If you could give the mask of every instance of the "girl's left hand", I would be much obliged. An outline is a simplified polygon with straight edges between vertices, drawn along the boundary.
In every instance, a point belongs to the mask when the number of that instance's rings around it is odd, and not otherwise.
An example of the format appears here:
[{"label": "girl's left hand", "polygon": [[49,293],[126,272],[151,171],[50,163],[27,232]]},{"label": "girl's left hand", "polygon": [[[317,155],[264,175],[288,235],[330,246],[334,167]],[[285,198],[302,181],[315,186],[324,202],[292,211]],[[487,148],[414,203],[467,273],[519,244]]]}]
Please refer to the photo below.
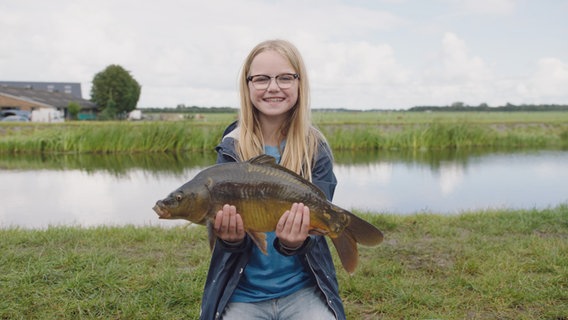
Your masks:
[{"label": "girl's left hand", "polygon": [[276,227],[276,235],[282,245],[290,249],[297,249],[302,245],[308,236],[310,221],[310,213],[309,208],[302,203],[294,203],[291,208],[291,209],[285,212],[280,219]]}]

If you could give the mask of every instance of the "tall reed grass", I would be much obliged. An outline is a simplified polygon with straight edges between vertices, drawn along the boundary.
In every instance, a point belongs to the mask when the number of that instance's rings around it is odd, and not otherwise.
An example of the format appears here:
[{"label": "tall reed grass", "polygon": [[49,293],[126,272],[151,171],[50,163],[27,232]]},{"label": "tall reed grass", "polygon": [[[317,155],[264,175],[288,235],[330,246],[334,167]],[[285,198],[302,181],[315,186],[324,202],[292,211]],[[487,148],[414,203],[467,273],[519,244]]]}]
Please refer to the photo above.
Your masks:
[{"label": "tall reed grass", "polygon": [[487,147],[510,148],[514,147],[531,148],[542,148],[554,146],[568,146],[568,127],[556,126],[496,126],[463,122],[459,123],[449,123],[433,122],[428,124],[413,125],[385,126],[370,125],[362,126],[325,126],[321,128],[333,148],[338,150],[361,149],[373,150],[410,149],[458,149],[480,147]]},{"label": "tall reed grass", "polygon": [[11,135],[3,138],[0,142],[0,151],[9,153],[28,152],[51,153],[128,153],[151,152],[178,152],[190,150],[203,150],[210,149],[219,141],[223,128],[219,126],[201,125],[193,125],[187,122],[142,122],[138,123],[124,122],[110,122],[108,123],[86,123],[81,125],[47,126],[40,129],[33,130],[27,134]]},{"label": "tall reed grass", "polygon": [[[172,122],[163,122],[114,122],[76,123],[61,125],[23,125],[19,131],[5,130],[0,141],[0,153],[100,153],[179,152],[212,150],[219,141],[227,124],[207,124],[188,121]],[[457,149],[479,147],[504,147],[540,148],[568,146],[568,124],[482,124],[478,123],[433,121],[429,123],[417,124],[378,125],[374,124],[324,124],[319,126],[327,138],[333,149],[340,150],[445,149]]]}]

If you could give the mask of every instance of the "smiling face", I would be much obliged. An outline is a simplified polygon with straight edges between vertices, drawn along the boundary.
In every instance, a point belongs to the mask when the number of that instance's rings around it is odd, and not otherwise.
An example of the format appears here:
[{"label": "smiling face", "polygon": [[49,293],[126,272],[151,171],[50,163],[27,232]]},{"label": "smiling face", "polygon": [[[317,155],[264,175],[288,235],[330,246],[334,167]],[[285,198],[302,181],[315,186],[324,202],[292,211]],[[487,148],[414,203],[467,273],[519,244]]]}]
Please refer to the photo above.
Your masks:
[{"label": "smiling face", "polygon": [[[256,89],[249,81],[249,92],[251,101],[254,106],[259,112],[261,122],[264,120],[283,122],[287,114],[296,104],[298,100],[298,80],[295,80],[291,87],[286,89],[281,89],[276,82],[276,79],[272,78],[267,89],[263,90]],[[255,57],[251,64],[250,71],[250,76],[261,75],[265,75],[273,77],[283,74],[293,74],[297,73],[287,59],[277,52],[273,50],[268,50],[260,53]]]}]

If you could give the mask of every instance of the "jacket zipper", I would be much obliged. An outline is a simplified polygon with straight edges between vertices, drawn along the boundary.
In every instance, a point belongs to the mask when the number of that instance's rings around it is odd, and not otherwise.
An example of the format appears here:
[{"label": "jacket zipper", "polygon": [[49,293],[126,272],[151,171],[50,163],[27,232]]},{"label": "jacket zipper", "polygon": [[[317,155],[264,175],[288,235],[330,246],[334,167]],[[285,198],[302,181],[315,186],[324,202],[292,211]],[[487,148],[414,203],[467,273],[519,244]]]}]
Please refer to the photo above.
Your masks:
[{"label": "jacket zipper", "polygon": [[[322,294],[323,294],[327,304],[333,312],[335,316],[336,319],[338,319],[338,316],[336,311],[330,303],[330,299],[328,297],[326,293],[322,288],[319,280],[317,276],[315,276],[316,282],[316,286],[317,284],[318,288]],[[316,274],[312,266],[312,264],[308,256],[309,255],[305,255],[305,258],[312,273],[312,274],[316,275]],[[328,276],[326,275],[325,275],[326,277]]]}]

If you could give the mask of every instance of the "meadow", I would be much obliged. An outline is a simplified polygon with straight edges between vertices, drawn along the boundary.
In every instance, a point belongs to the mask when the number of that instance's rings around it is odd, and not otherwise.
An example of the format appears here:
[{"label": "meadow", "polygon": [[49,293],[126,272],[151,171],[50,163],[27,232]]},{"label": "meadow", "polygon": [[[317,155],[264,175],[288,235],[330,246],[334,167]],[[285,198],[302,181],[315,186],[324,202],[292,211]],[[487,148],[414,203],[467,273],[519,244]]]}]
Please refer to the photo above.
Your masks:
[{"label": "meadow", "polygon": [[[468,212],[455,216],[424,214],[409,216],[357,213],[384,231],[386,240],[376,248],[360,247],[360,264],[352,276],[342,269],[333,248],[332,252],[348,319],[537,319],[568,320],[568,205],[561,205],[554,208],[538,210]],[[2,268],[0,275],[0,319],[197,319],[210,255],[204,227],[196,226],[162,228],[149,226],[145,227],[98,227],[94,228],[52,227],[42,230],[0,229],[0,264]]]},{"label": "meadow", "polygon": [[[385,232],[385,242],[374,248],[360,247],[360,264],[355,274],[349,275],[342,269],[334,249],[332,251],[337,268],[341,294],[349,319],[533,319],[568,320],[568,203],[545,209],[507,210],[488,210],[448,216],[432,213],[399,216],[380,212],[356,212]],[[0,228],[0,319],[197,319],[210,255],[204,228],[192,226],[180,227],[93,227],[53,226],[45,229]],[[448,113],[382,112],[313,112],[313,119],[335,150],[445,150],[487,148],[568,148],[568,112]],[[20,167],[10,161],[29,160],[31,167],[39,165],[35,159],[38,154],[54,166],[65,166],[66,154],[127,154],[146,159],[148,167],[172,165],[159,155],[212,151],[227,124],[235,120],[235,114],[206,114],[200,117],[176,121],[66,122],[62,124],[0,123],[0,153],[25,155],[14,160],[9,155],[2,163],[3,168]],[[80,162],[73,166],[86,167],[100,165]]]},{"label": "meadow", "polygon": [[[568,112],[534,112],[482,113],[464,112],[460,113],[390,112],[314,112],[314,122],[325,135],[334,150],[382,150],[405,149],[421,150],[428,149],[458,149],[484,147],[501,148],[543,148],[568,146]],[[178,152],[212,150],[220,138],[225,127],[237,117],[233,114],[212,114],[179,121],[101,122],[67,122],[63,124],[0,124],[0,153],[107,153]]]}]

